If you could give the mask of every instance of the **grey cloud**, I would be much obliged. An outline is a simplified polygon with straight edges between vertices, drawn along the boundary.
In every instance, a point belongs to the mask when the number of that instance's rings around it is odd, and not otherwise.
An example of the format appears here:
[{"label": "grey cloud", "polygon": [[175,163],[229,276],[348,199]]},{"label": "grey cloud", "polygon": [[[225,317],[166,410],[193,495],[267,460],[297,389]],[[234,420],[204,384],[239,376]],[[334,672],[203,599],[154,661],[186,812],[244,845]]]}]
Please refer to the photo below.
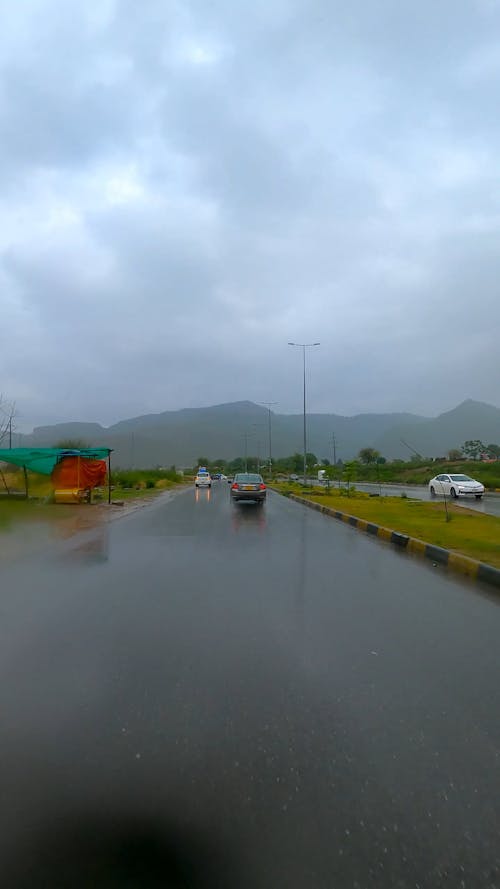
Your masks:
[{"label": "grey cloud", "polygon": [[262,0],[245,8],[225,0],[140,4],[124,1],[80,8],[67,3],[28,4],[24,18],[10,6],[3,61],[0,221],[0,282],[9,335],[0,332],[0,387],[18,399],[26,424],[70,417],[111,422],[129,414],[245,398],[279,400],[281,410],[300,410],[300,355],[286,346],[288,340],[321,339],[322,345],[309,360],[310,409],[350,413],[363,410],[442,410],[469,396],[497,402],[496,355],[499,204],[497,159],[500,128],[496,119],[497,74],[490,41],[500,10],[487,2],[406,5],[390,0],[376,4]]}]

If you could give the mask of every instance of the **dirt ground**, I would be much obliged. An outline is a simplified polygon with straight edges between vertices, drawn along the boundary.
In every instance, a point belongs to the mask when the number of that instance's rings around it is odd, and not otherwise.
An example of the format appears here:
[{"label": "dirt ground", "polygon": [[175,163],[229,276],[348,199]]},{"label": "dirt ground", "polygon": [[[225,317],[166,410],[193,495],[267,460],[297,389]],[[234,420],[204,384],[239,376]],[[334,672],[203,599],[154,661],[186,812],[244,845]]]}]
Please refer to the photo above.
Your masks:
[{"label": "dirt ground", "polygon": [[[153,496],[145,496],[123,501],[123,505],[102,503],[91,505],[44,504],[38,501],[28,501],[2,498],[0,502],[0,565],[44,551],[52,544],[65,541],[82,533],[87,538],[87,532],[102,531],[105,537],[105,530],[109,523],[124,517],[138,510],[146,508],[161,499],[168,499],[176,495],[182,488],[174,488]],[[100,537],[96,532],[95,539]]]}]

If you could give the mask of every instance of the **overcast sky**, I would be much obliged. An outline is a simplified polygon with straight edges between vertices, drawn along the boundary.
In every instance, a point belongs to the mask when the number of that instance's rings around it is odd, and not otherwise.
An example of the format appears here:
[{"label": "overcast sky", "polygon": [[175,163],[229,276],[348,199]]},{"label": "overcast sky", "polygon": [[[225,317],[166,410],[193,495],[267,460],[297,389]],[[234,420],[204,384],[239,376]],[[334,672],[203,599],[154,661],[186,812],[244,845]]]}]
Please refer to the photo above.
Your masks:
[{"label": "overcast sky", "polygon": [[471,397],[499,405],[500,253],[500,0],[251,0],[77,0],[0,0],[0,392],[17,402],[20,428],[69,419],[96,420],[106,425],[131,415],[245,399],[277,401],[278,412],[301,411],[302,357],[287,341],[322,341],[308,357],[308,405],[312,411],[343,413],[407,410],[433,415]]}]

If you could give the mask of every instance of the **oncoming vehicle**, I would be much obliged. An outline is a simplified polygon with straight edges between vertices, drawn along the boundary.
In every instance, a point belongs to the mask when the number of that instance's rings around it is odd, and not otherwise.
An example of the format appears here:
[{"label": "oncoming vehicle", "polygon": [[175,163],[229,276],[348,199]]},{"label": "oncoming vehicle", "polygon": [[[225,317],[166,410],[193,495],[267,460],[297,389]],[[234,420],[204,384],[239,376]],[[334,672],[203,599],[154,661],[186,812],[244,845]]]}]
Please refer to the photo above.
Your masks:
[{"label": "oncoming vehicle", "polygon": [[439,495],[448,495],[454,498],[466,495],[474,495],[477,500],[481,499],[484,492],[484,486],[478,481],[464,474],[440,474],[429,481],[429,490],[432,497]]},{"label": "oncoming vehicle", "polygon": [[266,498],[266,486],[261,475],[256,473],[237,473],[231,486],[230,491],[231,500],[234,502],[246,500],[247,501],[254,501],[260,505],[263,504]]},{"label": "oncoming vehicle", "polygon": [[195,478],[195,487],[211,487],[212,480],[209,471],[204,467],[200,467]]}]

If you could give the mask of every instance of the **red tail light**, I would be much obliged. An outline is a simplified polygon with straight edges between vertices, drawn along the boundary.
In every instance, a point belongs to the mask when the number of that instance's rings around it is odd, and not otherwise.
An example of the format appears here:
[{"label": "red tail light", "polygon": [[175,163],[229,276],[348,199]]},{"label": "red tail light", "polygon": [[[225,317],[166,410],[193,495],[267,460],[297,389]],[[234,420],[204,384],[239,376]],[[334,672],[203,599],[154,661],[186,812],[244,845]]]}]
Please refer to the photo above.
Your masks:
[{"label": "red tail light", "polygon": [[266,490],[266,485],[263,483],[262,482],[259,486],[260,490]]},{"label": "red tail light", "polygon": [[231,487],[234,490],[238,489],[238,485],[237,483],[233,483]]}]

